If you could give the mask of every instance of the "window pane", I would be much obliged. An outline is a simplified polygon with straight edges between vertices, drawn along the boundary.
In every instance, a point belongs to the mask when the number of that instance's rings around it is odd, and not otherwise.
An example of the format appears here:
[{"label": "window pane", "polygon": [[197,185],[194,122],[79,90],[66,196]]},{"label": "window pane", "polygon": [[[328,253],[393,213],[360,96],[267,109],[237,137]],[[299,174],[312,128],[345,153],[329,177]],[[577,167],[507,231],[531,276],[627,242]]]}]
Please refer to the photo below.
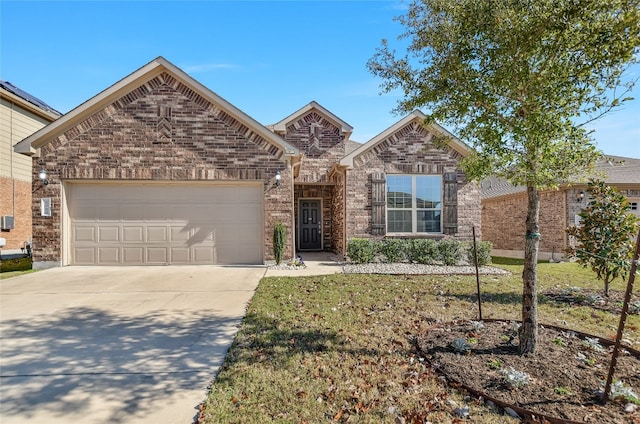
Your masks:
[{"label": "window pane", "polygon": [[408,232],[412,232],[411,211],[399,210],[389,210],[388,213],[387,232],[394,233]]},{"label": "window pane", "polygon": [[387,181],[387,208],[412,208],[412,180],[411,176],[388,176]]},{"label": "window pane", "polygon": [[441,232],[441,213],[438,209],[434,211],[417,211],[417,232]]},{"label": "window pane", "polygon": [[416,206],[418,209],[423,208],[441,209],[441,177],[437,176],[416,176]]}]

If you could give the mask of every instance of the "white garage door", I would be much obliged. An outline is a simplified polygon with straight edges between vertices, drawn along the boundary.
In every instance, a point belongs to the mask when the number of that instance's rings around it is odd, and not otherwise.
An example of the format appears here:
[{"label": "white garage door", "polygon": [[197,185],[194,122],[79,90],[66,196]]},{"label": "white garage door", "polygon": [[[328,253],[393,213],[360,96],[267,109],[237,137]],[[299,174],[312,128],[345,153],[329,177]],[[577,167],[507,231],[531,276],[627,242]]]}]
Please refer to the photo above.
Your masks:
[{"label": "white garage door", "polygon": [[67,200],[70,222],[70,265],[153,265],[176,264],[262,264],[263,222],[262,186],[258,185],[146,184],[93,184],[77,183],[68,185]]}]

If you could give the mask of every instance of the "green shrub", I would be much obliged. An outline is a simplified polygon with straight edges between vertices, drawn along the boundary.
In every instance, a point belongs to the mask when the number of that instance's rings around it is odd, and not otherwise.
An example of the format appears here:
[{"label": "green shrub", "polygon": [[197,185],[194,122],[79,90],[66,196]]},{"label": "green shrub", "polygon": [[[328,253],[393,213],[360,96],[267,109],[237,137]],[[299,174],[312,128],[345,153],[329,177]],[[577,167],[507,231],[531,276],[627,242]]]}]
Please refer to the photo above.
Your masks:
[{"label": "green shrub", "polygon": [[274,255],[276,264],[280,264],[281,261],[284,254],[286,243],[286,226],[280,222],[276,222],[274,226],[273,243]]},{"label": "green shrub", "polygon": [[461,242],[457,240],[451,239],[441,240],[438,244],[438,248],[440,255],[440,259],[444,265],[451,266],[455,266],[460,259],[461,255]]},{"label": "green shrub", "polygon": [[[491,252],[492,246],[490,242],[486,241],[476,242],[478,261],[478,266],[483,266],[487,265],[492,262]],[[467,249],[467,259],[472,266],[475,264],[474,259],[474,251],[473,242],[471,242]]]},{"label": "green shrub", "polygon": [[372,263],[378,251],[378,243],[369,239],[353,238],[348,242],[347,249],[347,255],[352,262],[359,264]]},{"label": "green shrub", "polygon": [[383,253],[386,258],[386,263],[395,263],[402,262],[408,255],[408,244],[406,240],[402,239],[392,239],[385,239],[382,243],[380,247],[381,253]]},{"label": "green shrub", "polygon": [[409,258],[411,262],[421,264],[432,264],[438,261],[439,255],[437,243],[436,241],[429,239],[414,239],[409,241]]},{"label": "green shrub", "polygon": [[4,272],[23,271],[32,269],[32,257],[27,257],[23,258],[8,259],[0,260],[0,272]]}]

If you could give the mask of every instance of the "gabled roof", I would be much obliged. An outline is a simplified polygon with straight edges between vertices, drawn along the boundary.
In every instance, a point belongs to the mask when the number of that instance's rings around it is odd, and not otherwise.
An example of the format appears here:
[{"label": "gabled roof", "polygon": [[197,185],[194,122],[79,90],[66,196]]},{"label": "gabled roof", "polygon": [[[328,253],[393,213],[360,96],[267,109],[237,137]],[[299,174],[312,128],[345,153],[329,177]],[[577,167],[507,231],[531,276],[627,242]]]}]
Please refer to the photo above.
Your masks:
[{"label": "gabled roof", "polygon": [[0,80],[0,96],[18,104],[22,107],[31,111],[41,116],[50,121],[54,120],[61,116],[62,114],[38,98],[19,88],[8,81]]},{"label": "gabled roof", "polygon": [[293,113],[277,123],[269,126],[268,127],[279,133],[285,133],[288,124],[304,116],[313,110],[317,111],[318,113],[338,127],[342,132],[346,134],[345,140],[347,140],[353,131],[352,127],[344,121],[323,107],[315,101],[311,101],[311,102]]},{"label": "gabled roof", "polygon": [[289,155],[299,155],[298,149],[281,138],[239,109],[197,81],[163,57],[158,57],[134,72],[85,102],[55,121],[15,145],[15,152],[31,155],[35,154],[39,148],[97,112],[141,85],[149,81],[162,73],[166,72],[210,102],[216,105],[261,136],[270,143],[282,149]]},{"label": "gabled roof", "polygon": [[[340,166],[353,167],[353,160],[358,156],[373,148],[415,120],[419,120],[420,124],[423,124],[427,116],[418,110],[416,110],[356,149],[344,157],[340,161]],[[439,135],[448,137],[448,146],[465,156],[469,155],[470,148],[460,140],[448,131],[436,123],[432,123],[427,128],[431,131]]]},{"label": "gabled roof", "polygon": [[[567,182],[562,182],[561,185],[580,185],[584,186],[589,178],[599,178],[604,180],[608,184],[613,186],[640,185],[640,159],[625,157],[607,155],[603,155],[597,162],[594,172],[590,175],[576,175]],[[489,177],[481,182],[481,199],[489,199],[524,192],[526,192],[526,186],[514,186],[505,179],[496,177]]]}]

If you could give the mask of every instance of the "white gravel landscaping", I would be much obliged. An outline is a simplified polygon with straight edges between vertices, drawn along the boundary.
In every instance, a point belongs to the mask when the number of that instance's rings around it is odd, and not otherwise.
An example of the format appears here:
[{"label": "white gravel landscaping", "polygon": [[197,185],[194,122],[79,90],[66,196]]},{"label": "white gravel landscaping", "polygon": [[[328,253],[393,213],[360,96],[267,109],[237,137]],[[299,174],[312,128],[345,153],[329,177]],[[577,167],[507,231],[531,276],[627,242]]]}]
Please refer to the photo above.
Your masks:
[{"label": "white gravel landscaping", "polygon": [[[359,264],[346,263],[342,265],[343,273],[348,274],[362,273],[369,274],[385,274],[408,275],[421,275],[425,274],[448,275],[466,275],[468,274],[475,275],[475,267],[471,266],[456,266],[430,265],[406,263],[381,263]],[[509,275],[509,271],[489,266],[479,267],[479,273],[483,275]]]},{"label": "white gravel landscaping", "polygon": [[[438,275],[475,275],[475,267],[467,265],[452,266],[438,265],[428,265],[412,263],[387,263],[377,262],[366,264],[357,264],[346,261],[344,257],[336,254],[329,254],[324,262],[332,262],[341,266],[336,269],[341,269],[342,273],[349,274],[378,274],[401,275],[425,275],[429,274]],[[294,261],[287,261],[277,265],[272,261],[267,263],[268,268],[272,270],[289,270],[293,271],[307,268],[305,267],[303,254],[302,260]],[[509,275],[509,271],[490,266],[484,266],[479,268],[479,273],[483,275]],[[321,265],[314,264],[316,267]]]}]

